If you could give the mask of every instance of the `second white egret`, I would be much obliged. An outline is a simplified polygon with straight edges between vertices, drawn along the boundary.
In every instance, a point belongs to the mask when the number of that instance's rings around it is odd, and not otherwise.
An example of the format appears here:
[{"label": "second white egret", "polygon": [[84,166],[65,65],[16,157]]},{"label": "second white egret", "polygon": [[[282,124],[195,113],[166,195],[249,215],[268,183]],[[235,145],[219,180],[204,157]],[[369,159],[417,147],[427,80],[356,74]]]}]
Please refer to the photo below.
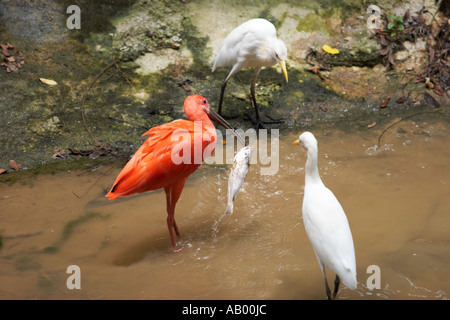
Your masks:
[{"label": "second white egret", "polygon": [[[324,277],[327,297],[331,299],[336,297],[341,279],[347,287],[354,290],[357,286],[356,267],[355,253],[352,235],[346,215],[341,205],[333,193],[323,183],[320,177],[318,167],[318,146],[317,141],[313,134],[309,132],[304,132],[293,144],[300,144],[307,150],[307,159],[305,169],[305,185],[302,212],[305,229],[318,261]],[[325,267],[329,268],[336,274],[334,292],[332,297],[328,284],[325,271]]]},{"label": "second white egret", "polygon": [[222,43],[220,48],[213,61],[212,71],[214,72],[217,68],[229,66],[233,67],[222,83],[218,112],[220,115],[222,106],[224,93],[227,82],[232,76],[243,68],[254,67],[255,71],[250,90],[252,104],[255,109],[256,121],[257,127],[264,127],[260,117],[258,108],[255,97],[255,84],[262,67],[270,67],[279,62],[287,82],[288,79],[285,62],[287,58],[287,49],[285,43],[281,40],[277,38],[276,29],[274,25],[266,19],[256,18],[248,21],[235,28],[226,38]]}]

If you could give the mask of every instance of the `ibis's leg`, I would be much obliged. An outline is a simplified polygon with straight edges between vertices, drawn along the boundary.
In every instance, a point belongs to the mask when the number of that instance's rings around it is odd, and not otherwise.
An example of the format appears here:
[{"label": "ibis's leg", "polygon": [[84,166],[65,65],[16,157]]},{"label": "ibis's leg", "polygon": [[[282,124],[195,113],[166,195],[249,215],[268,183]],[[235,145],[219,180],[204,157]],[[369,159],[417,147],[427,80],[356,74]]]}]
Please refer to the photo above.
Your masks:
[{"label": "ibis's leg", "polygon": [[333,298],[334,300],[336,296],[339,288],[340,283],[340,279],[338,275],[337,274],[334,282],[335,287],[334,288]]},{"label": "ibis's leg", "polygon": [[256,101],[255,94],[255,87],[257,78],[260,72],[261,68],[256,68],[255,71],[254,77],[250,88],[251,98],[252,104],[255,110],[256,122],[257,129],[264,128],[264,126],[260,118],[260,116],[258,108]]},{"label": "ibis's leg", "polygon": [[[167,225],[171,241],[172,248],[176,251],[176,245],[174,231],[174,223],[175,225],[174,212],[175,207],[176,206],[172,205],[171,196],[171,192],[170,188],[165,188],[166,198],[167,220]],[[177,235],[179,235],[178,231],[176,228]]]},{"label": "ibis's leg", "polygon": [[228,76],[227,79],[226,77],[222,83],[221,88],[220,100],[219,101],[218,112],[221,116],[221,111],[222,107],[223,99],[224,94],[227,82],[229,78]]},{"label": "ibis's leg", "polygon": [[167,224],[169,231],[172,246],[175,251],[176,249],[176,245],[174,232],[178,237],[180,234],[174,217],[175,211],[175,207],[183,189],[186,179],[186,177],[177,182],[177,184],[164,188],[166,195],[166,203],[168,216],[167,217]]}]

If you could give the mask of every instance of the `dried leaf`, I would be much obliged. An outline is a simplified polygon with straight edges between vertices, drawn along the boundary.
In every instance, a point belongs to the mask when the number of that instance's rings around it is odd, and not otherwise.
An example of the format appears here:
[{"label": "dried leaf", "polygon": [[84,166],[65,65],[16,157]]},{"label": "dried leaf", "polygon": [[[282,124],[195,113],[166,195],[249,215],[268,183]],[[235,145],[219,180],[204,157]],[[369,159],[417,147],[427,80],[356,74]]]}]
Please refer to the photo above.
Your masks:
[{"label": "dried leaf", "polygon": [[388,59],[391,65],[394,65],[395,61],[394,60],[394,56],[393,52],[392,47],[388,47],[392,49],[389,50]]},{"label": "dried leaf", "polygon": [[64,149],[60,151],[56,150],[57,152],[51,157],[54,159],[59,158],[63,158],[64,160],[66,153],[66,152]]},{"label": "dried leaf", "polygon": [[376,124],[376,122],[373,122],[366,127],[371,128],[375,126]]},{"label": "dried leaf", "polygon": [[45,84],[50,85],[50,86],[57,85],[57,81],[56,83],[55,81],[50,79],[40,78],[39,80]]},{"label": "dried leaf", "polygon": [[387,55],[389,51],[389,47],[386,47],[382,49],[381,48],[380,53],[382,55]]},{"label": "dried leaf", "polygon": [[191,91],[191,87],[189,85],[192,81],[188,79],[182,81],[177,83],[178,88],[179,87],[181,86],[186,92],[190,92]]},{"label": "dried leaf", "polygon": [[385,108],[387,105],[390,99],[390,96],[387,96],[383,102],[380,106],[381,108]]},{"label": "dried leaf", "polygon": [[6,173],[7,171],[7,169],[0,169],[0,174]]},{"label": "dried leaf", "polygon": [[444,95],[442,91],[436,86],[435,88],[434,86],[433,92],[440,96],[443,96]]},{"label": "dried leaf", "polygon": [[409,99],[409,96],[403,96],[399,98],[395,101],[398,103],[403,103]]},{"label": "dried leaf", "polygon": [[330,54],[339,54],[339,50],[335,48],[333,48],[327,45],[323,45],[322,47],[323,51],[324,51]]},{"label": "dried leaf", "polygon": [[390,43],[386,38],[384,35],[380,35],[380,42],[382,46],[388,46]]},{"label": "dried leaf", "polygon": [[10,160],[9,163],[11,168],[15,170],[19,170],[19,167],[22,165],[18,164],[17,163],[17,162],[13,160]]}]

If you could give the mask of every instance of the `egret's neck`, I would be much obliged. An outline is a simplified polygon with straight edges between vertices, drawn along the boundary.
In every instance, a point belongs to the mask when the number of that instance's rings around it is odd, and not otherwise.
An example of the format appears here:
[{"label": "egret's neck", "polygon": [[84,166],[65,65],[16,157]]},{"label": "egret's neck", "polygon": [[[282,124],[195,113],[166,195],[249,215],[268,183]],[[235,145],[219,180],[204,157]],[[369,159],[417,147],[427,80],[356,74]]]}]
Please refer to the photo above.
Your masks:
[{"label": "egret's neck", "polygon": [[279,61],[275,58],[274,51],[274,50],[276,38],[272,37],[267,37],[262,43],[259,49],[259,51],[258,55],[261,62],[264,66],[271,66],[277,63]]},{"label": "egret's neck", "polygon": [[321,182],[321,179],[319,174],[318,165],[318,154],[317,150],[308,150],[307,155],[307,159],[305,169],[305,184]]}]

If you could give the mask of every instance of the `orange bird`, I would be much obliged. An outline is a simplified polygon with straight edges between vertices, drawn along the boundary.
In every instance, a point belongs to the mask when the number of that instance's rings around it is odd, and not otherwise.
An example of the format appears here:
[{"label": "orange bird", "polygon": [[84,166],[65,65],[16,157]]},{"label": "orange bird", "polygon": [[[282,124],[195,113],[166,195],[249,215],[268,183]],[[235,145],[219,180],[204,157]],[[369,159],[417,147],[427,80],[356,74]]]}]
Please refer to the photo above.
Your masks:
[{"label": "orange bird", "polygon": [[[129,196],[133,194],[164,188],[166,196],[167,215],[167,224],[173,249],[176,250],[176,245],[174,233],[179,236],[178,228],[174,218],[176,204],[180,196],[187,178],[200,166],[204,159],[212,155],[217,139],[216,129],[210,119],[216,122],[236,134],[228,123],[211,109],[209,103],[204,97],[197,95],[191,95],[185,99],[184,110],[188,120],[178,120],[154,127],[143,134],[143,136],[148,135],[147,139],[120,172],[113,185],[106,197],[112,200],[121,197]],[[243,142],[242,138],[237,134],[238,139]]]}]

